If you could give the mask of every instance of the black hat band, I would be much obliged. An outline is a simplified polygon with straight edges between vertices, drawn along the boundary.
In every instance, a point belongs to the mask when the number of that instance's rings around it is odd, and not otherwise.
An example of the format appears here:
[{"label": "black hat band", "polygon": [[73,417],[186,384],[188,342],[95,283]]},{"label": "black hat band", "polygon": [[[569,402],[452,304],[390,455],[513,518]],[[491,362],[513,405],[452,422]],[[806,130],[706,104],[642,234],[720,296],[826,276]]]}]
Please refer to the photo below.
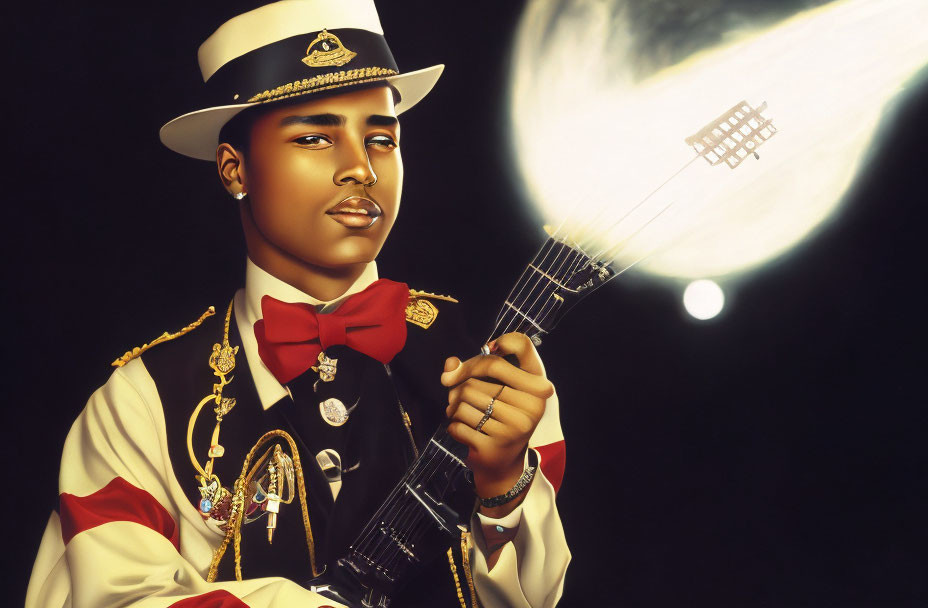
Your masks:
[{"label": "black hat band", "polygon": [[206,83],[206,94],[210,103],[222,105],[247,102],[266,102],[311,92],[384,79],[399,73],[395,61],[383,36],[363,29],[344,28],[298,35],[258,48],[228,62],[213,74]]}]

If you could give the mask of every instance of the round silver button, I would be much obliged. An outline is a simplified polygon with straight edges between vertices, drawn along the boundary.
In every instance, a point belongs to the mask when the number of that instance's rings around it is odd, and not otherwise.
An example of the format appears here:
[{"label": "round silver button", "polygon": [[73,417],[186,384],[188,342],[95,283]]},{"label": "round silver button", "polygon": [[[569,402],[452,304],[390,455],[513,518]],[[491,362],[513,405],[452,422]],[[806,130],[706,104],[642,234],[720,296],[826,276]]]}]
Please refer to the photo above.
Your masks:
[{"label": "round silver button", "polygon": [[338,427],[346,423],[349,417],[348,411],[345,405],[338,398],[330,398],[323,401],[319,404],[321,416],[325,422],[332,426]]}]

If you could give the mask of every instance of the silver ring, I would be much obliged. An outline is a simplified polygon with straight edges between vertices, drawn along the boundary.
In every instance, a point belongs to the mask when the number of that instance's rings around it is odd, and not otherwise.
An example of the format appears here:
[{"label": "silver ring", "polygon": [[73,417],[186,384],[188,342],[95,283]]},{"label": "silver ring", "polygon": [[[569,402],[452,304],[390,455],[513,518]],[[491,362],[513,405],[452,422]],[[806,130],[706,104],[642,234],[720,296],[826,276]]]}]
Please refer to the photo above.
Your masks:
[{"label": "silver ring", "polygon": [[489,403],[486,410],[484,415],[475,427],[475,430],[480,431],[485,424],[490,418],[492,414],[494,404],[496,399],[494,396]]}]

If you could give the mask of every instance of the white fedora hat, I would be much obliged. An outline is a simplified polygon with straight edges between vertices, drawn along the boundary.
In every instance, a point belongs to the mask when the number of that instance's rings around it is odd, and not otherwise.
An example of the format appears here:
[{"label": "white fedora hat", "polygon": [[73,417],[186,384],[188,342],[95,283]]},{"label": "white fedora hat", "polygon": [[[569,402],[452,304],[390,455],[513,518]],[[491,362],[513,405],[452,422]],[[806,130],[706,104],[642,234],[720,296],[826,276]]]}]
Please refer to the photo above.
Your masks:
[{"label": "white fedora hat", "polygon": [[282,0],[239,15],[224,23],[199,47],[198,61],[205,84],[205,97],[208,107],[176,117],[161,128],[160,139],[168,148],[184,155],[203,160],[214,160],[221,128],[235,115],[249,107],[302,95],[382,81],[388,83],[401,93],[395,108],[398,115],[418,103],[433,87],[445,66],[439,65],[401,74],[386,42],[373,0]]}]

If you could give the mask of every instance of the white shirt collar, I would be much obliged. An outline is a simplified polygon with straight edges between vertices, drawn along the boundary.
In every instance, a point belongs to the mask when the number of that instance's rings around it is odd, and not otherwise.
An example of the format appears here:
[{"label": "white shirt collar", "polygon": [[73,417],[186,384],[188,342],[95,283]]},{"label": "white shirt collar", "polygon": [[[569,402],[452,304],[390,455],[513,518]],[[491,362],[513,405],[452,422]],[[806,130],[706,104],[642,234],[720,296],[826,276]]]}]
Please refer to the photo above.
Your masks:
[{"label": "white shirt collar", "polygon": [[346,298],[365,289],[379,278],[375,262],[370,262],[359,277],[344,294],[330,301],[321,301],[266,272],[248,258],[246,262],[246,276],[244,289],[239,289],[235,295],[234,306],[237,325],[251,374],[263,409],[268,409],[278,401],[289,394],[287,390],[273,375],[260,358],[253,328],[254,323],[263,317],[260,301],[265,294],[285,302],[301,302],[320,307],[319,312],[329,312],[338,306]]}]

